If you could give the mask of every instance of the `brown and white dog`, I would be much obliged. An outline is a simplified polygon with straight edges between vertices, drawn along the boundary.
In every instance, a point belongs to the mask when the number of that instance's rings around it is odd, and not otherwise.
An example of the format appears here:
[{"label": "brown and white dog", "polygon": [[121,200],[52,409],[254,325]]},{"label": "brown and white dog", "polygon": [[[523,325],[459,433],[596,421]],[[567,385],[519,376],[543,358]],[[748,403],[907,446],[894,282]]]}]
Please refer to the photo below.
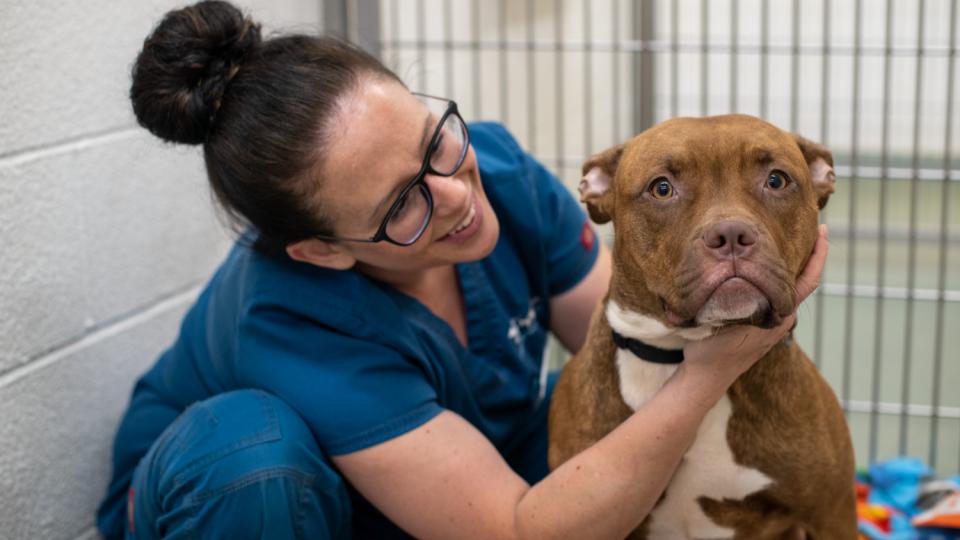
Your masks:
[{"label": "brown and white dog", "polygon": [[[834,189],[833,155],[824,147],[747,115],[727,115],[703,118],[677,118],[658,125],[587,160],[579,192],[594,222],[614,221],[613,273],[608,293],[594,314],[585,347],[566,365],[551,401],[549,463],[553,469],[607,434],[655,394],[676,369],[685,342],[702,339],[725,325],[746,324],[772,328],[796,309],[796,281],[817,239],[818,212]],[[695,439],[658,503],[631,537],[658,539],[755,539],[793,537],[843,539],[856,537],[853,454],[848,429],[836,396],[803,351],[789,338],[778,344],[738,379],[705,417]]]}]

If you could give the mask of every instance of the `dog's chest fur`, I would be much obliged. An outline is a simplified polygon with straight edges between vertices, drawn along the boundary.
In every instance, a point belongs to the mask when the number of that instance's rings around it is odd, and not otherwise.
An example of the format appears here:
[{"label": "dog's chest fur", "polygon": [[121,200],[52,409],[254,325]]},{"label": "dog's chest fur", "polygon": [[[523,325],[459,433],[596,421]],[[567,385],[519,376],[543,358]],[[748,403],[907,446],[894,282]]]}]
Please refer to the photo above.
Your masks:
[{"label": "dog's chest fur", "polygon": [[[730,397],[724,396],[707,414],[699,428],[695,441],[683,459],[666,491],[665,496],[650,514],[648,524],[648,538],[675,538],[718,539],[733,538],[734,530],[716,525],[702,510],[696,499],[703,496],[717,500],[730,499],[739,500],[770,485],[773,480],[758,470],[741,466],[736,463],[727,438],[727,425],[732,413]],[[661,388],[678,367],[674,365],[652,363],[641,359],[629,351],[620,349],[616,356],[621,395],[628,406],[636,411]],[[686,340],[703,338],[710,332],[709,328],[685,329],[677,332],[648,317],[622,309],[611,300],[607,307],[607,319],[613,329],[619,333],[667,349],[680,349]]]}]

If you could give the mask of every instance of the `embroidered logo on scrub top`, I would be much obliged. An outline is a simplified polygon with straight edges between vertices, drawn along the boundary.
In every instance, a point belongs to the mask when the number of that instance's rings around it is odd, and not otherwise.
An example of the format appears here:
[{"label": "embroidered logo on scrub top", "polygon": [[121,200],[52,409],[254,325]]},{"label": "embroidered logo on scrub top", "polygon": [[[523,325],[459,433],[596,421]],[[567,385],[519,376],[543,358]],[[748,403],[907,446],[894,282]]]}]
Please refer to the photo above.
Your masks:
[{"label": "embroidered logo on scrub top", "polygon": [[[529,301],[527,315],[512,318],[509,325],[508,336],[515,346],[519,357],[526,360],[530,358],[530,354],[524,344],[527,337],[536,333],[540,328],[536,312],[540,297],[532,297]],[[548,359],[545,349],[540,362],[539,376],[531,382],[535,385],[536,397],[535,406],[539,406],[545,397],[548,372]]]},{"label": "embroidered logo on scrub top", "polygon": [[134,487],[131,486],[128,491],[127,500],[127,509],[128,529],[130,533],[135,533],[134,508],[135,492]]},{"label": "embroidered logo on scrub top", "polygon": [[524,355],[524,349],[523,345],[526,337],[536,331],[539,327],[536,315],[536,308],[539,302],[539,297],[534,297],[529,300],[528,311],[525,316],[511,318],[508,331],[508,337],[514,344],[520,353]]}]

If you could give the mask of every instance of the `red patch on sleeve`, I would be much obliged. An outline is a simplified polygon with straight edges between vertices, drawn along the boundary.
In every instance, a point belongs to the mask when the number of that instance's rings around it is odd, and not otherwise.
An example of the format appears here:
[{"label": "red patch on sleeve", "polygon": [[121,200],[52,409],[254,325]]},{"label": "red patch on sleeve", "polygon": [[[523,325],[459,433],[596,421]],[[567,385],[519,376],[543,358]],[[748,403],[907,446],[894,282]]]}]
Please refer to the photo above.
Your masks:
[{"label": "red patch on sleeve", "polygon": [[585,251],[591,251],[593,248],[595,240],[595,234],[593,230],[588,221],[585,221],[581,232],[580,239],[582,245]]},{"label": "red patch on sleeve", "polygon": [[129,532],[133,533],[135,532],[134,525],[134,499],[135,491],[133,487],[130,487],[128,491],[127,504],[127,508],[128,526]]}]

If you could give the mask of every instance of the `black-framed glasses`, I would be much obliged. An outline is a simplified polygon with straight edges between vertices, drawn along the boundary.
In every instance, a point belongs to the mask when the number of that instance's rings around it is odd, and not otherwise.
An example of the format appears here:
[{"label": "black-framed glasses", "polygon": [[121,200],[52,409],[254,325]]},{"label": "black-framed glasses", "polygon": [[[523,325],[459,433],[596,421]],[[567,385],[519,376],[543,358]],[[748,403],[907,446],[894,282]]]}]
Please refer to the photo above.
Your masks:
[{"label": "black-framed glasses", "polygon": [[396,245],[407,246],[416,242],[426,229],[432,216],[433,206],[432,195],[425,181],[426,174],[450,177],[462,166],[469,147],[469,133],[454,101],[419,93],[414,93],[439,120],[430,141],[420,170],[403,188],[394,202],[390,207],[375,234],[370,238],[361,239],[319,235],[314,236],[322,240],[346,241],[372,243],[387,241]]}]

